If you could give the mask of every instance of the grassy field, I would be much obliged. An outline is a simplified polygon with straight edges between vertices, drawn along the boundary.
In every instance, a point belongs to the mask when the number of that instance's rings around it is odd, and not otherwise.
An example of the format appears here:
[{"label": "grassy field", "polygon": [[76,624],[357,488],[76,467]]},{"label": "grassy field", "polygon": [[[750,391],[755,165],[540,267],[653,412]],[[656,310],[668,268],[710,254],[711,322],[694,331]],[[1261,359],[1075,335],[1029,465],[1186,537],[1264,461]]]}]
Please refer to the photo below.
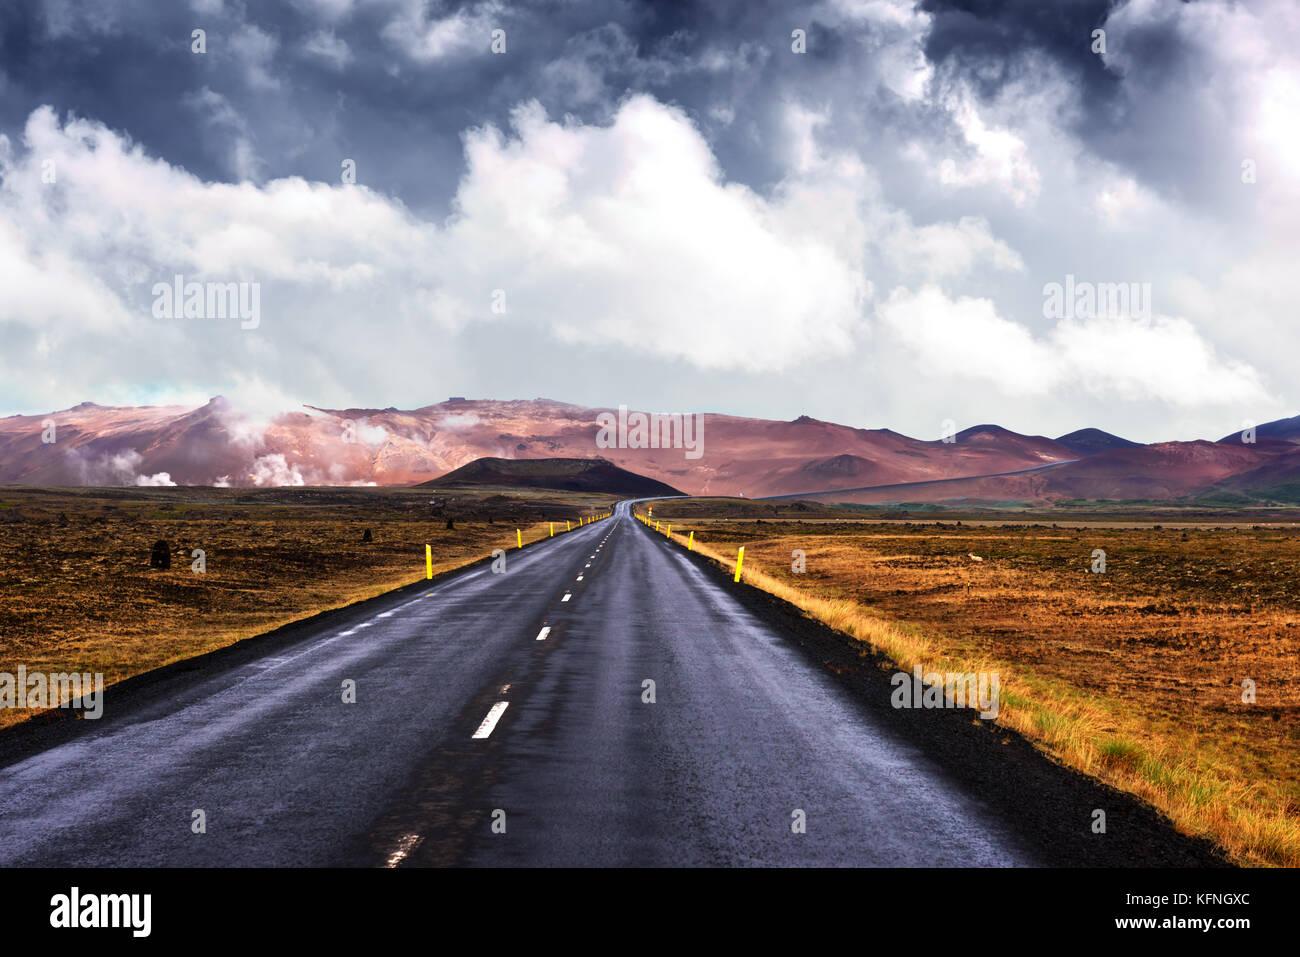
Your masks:
[{"label": "grassy field", "polygon": [[[432,545],[435,573],[473,562],[499,548],[514,549],[518,527],[526,544],[549,535],[551,521],[563,524],[607,509],[611,496],[543,491],[366,489],[28,489],[0,487],[0,672],[14,673],[20,663],[31,672],[103,673],[105,685],[421,579],[425,574],[425,543]],[[169,543],[173,565],[165,572],[149,567],[151,551],[160,539]],[[27,709],[0,708],[0,729],[32,716]],[[192,571],[194,549],[205,552],[206,572]]]},{"label": "grassy field", "polygon": [[[1140,796],[1166,813],[1181,830],[1217,841],[1243,864],[1300,865],[1300,526],[1241,525],[1265,515],[1220,514],[1232,527],[1171,526],[1169,514],[1141,528],[1139,513],[1077,513],[1050,521],[975,526],[966,521],[828,521],[822,513],[803,521],[786,517],[709,519],[717,511],[744,516],[747,505],[686,501],[654,503],[654,519],[673,522],[673,538],[682,542],[693,529],[697,549],[733,568],[737,549],[745,546],[745,580],[796,603],[808,613],[884,651],[906,671],[920,662],[928,671],[999,672],[1003,699],[997,722],[1018,730],[1062,762]],[[1096,549],[1106,552],[1105,572],[1091,571]],[[1243,702],[1245,679],[1255,682],[1256,702]],[[792,552],[804,551],[806,572],[794,572]],[[1216,516],[1197,513],[1194,520],[1205,524]]]}]

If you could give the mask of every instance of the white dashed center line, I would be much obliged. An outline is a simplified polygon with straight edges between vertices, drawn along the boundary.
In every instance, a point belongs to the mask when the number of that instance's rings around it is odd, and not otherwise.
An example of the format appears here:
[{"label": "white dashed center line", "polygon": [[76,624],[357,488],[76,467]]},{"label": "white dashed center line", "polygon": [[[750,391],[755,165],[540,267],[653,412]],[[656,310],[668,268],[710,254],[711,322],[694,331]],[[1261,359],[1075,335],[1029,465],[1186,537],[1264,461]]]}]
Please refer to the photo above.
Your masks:
[{"label": "white dashed center line", "polygon": [[571,593],[567,592],[566,593],[561,600],[563,602],[568,602],[571,597]]},{"label": "white dashed center line", "polygon": [[502,715],[508,707],[509,702],[501,701],[494,704],[476,731],[472,734],[472,739],[485,739],[489,737]]},{"label": "white dashed center line", "polygon": [[579,574],[576,579],[576,581],[582,581],[583,579],[583,575]]},{"label": "white dashed center line", "polygon": [[544,626],[539,632],[535,640],[540,641],[546,639],[551,630],[550,626]]}]

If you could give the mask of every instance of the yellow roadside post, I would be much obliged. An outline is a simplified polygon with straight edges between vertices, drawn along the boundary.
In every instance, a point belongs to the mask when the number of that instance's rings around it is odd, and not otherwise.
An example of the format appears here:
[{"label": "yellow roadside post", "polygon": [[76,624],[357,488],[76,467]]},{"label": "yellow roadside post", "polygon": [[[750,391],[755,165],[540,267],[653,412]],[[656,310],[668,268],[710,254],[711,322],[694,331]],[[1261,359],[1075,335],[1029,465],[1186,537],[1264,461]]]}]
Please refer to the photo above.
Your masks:
[{"label": "yellow roadside post", "polygon": [[571,526],[570,522],[566,519],[566,531],[571,531]]},{"label": "yellow roadside post", "polygon": [[554,533],[554,523],[551,521],[549,529],[549,537],[553,537]]},{"label": "yellow roadside post", "polygon": [[743,561],[744,551],[744,547],[740,547],[738,551],[738,555],[735,573],[733,581],[735,582],[739,582],[741,578],[741,572]]},{"label": "yellow roadside post", "polygon": [[658,531],[660,523],[657,520],[655,523],[655,530]]},{"label": "yellow roadside post", "polygon": [[522,549],[522,541],[521,530],[517,529],[517,547]]},{"label": "yellow roadside post", "polygon": [[670,539],[671,537],[671,524],[668,524],[666,532],[666,537]]},{"label": "yellow roadside post", "polygon": [[426,544],[426,579],[432,579],[433,575],[432,570],[432,558],[431,545]]},{"label": "yellow roadside post", "polygon": [[693,529],[690,533],[688,543],[688,550],[693,552]]}]

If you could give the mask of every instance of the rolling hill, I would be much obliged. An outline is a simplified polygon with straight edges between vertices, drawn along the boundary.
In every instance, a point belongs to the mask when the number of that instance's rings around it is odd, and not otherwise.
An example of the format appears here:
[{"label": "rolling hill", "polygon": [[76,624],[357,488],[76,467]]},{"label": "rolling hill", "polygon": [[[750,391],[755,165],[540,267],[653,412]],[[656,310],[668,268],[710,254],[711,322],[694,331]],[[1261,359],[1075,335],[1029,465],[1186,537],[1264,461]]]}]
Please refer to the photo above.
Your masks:
[{"label": "rolling hill", "polygon": [[509,459],[485,456],[433,480],[418,484],[422,488],[438,488],[458,486],[498,486],[540,488],[570,491],[597,492],[634,496],[681,495],[680,491],[658,481],[624,470],[603,459],[550,458],[546,459]]}]

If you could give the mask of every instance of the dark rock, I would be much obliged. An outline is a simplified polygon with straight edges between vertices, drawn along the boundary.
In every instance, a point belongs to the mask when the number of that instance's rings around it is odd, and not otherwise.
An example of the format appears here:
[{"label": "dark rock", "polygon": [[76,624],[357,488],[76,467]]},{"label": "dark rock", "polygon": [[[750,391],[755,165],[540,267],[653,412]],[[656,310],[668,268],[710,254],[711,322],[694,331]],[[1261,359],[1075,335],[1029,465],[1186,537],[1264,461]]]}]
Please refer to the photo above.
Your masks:
[{"label": "dark rock", "polygon": [[160,540],[154,545],[150,559],[150,567],[161,570],[168,570],[171,566],[171,550],[168,542],[164,540]]},{"label": "dark rock", "polygon": [[373,538],[371,530],[367,528],[364,531],[361,541],[364,543],[371,543],[373,540]]}]

